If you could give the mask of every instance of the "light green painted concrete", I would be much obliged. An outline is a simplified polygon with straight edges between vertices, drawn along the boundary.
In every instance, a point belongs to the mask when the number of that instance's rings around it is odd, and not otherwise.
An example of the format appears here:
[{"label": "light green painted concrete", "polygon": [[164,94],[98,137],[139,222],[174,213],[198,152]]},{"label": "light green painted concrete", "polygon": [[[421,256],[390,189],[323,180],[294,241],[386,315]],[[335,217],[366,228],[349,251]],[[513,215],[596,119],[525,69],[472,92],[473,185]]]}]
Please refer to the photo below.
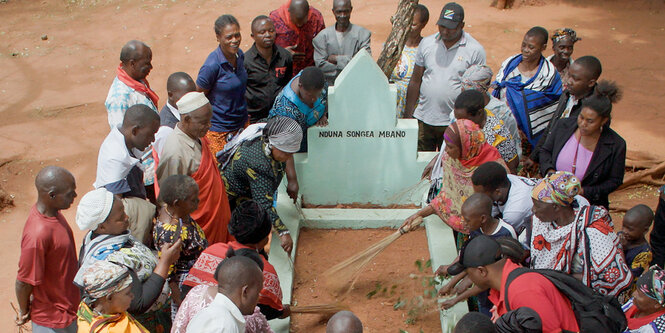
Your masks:
[{"label": "light green painted concrete", "polygon": [[[300,191],[306,203],[327,205],[341,203],[370,203],[382,205],[418,203],[420,198],[401,197],[396,200],[389,200],[394,195],[418,183],[424,166],[429,162],[428,155],[417,153],[417,138],[418,128],[416,119],[396,119],[396,92],[369,54],[363,50],[357,54],[337,78],[334,86],[329,88],[328,101],[329,124],[325,127],[309,127],[308,132],[308,153],[306,157],[300,155],[297,170],[300,186]],[[395,135],[401,137],[389,137]]]}]

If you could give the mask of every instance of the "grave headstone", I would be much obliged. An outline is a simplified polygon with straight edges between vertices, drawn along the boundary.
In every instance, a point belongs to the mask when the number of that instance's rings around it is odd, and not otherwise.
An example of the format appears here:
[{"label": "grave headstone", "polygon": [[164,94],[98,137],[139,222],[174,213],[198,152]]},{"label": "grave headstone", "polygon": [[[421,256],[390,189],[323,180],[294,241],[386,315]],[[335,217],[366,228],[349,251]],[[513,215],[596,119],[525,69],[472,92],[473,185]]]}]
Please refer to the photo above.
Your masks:
[{"label": "grave headstone", "polygon": [[423,196],[410,194],[419,182],[423,169],[433,156],[432,153],[417,153],[418,125],[416,119],[398,119],[396,112],[396,91],[370,55],[364,49],[354,57],[336,79],[334,86],[329,88],[328,99],[328,125],[324,127],[309,127],[308,132],[308,153],[296,154],[296,165],[300,188],[304,203],[314,205],[357,204],[370,204],[383,206],[419,204]]}]

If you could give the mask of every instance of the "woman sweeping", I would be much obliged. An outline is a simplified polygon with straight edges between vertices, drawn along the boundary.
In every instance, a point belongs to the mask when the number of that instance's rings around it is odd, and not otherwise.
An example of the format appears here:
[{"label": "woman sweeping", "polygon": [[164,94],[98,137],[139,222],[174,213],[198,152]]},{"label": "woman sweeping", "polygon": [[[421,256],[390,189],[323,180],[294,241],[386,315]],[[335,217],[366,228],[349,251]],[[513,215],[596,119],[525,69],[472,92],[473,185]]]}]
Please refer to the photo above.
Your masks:
[{"label": "woman sweeping", "polygon": [[425,207],[405,220],[401,227],[409,226],[418,217],[424,218],[432,214],[437,214],[443,222],[450,226],[456,233],[456,240],[459,248],[463,242],[464,238],[468,233],[461,218],[461,207],[466,198],[474,193],[471,178],[474,170],[483,163],[493,161],[501,164],[507,169],[506,165],[498,151],[486,142],[484,134],[477,124],[468,119],[460,119],[448,127],[444,134],[445,148],[441,158],[441,164],[443,168],[443,175],[441,187],[435,198]]}]

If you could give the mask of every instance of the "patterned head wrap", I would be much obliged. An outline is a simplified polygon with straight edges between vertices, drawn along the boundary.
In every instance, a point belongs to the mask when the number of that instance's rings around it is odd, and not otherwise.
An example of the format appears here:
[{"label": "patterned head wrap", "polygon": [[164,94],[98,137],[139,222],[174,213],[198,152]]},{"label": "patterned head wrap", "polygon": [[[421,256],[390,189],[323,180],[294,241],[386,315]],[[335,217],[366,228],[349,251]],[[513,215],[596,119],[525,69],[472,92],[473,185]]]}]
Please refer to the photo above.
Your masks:
[{"label": "patterned head wrap", "polygon": [[578,38],[575,31],[569,28],[559,28],[561,29],[556,29],[553,33],[551,39],[554,43],[556,43],[567,37],[571,39],[574,44],[576,42],[582,39]]},{"label": "patterned head wrap", "polygon": [[472,121],[467,119],[458,119],[455,124],[459,131],[459,136],[461,143],[461,160],[469,160],[479,155],[484,144],[486,143],[484,134],[478,125]]},{"label": "patterned head wrap", "polygon": [[234,236],[239,243],[244,244],[254,244],[258,243],[264,239],[270,234],[272,226],[271,220],[266,210],[253,200],[247,200],[238,205],[233,212],[228,225],[228,230],[230,234]]},{"label": "patterned head wrap", "polygon": [[637,288],[647,296],[652,299],[658,302],[661,306],[665,306],[665,272],[659,266],[653,265],[649,270],[644,273],[637,279],[636,284]]},{"label": "patterned head wrap", "polygon": [[86,303],[90,304],[96,300],[120,291],[130,286],[132,279],[129,273],[129,269],[125,266],[102,260],[100,260],[89,266],[83,274],[82,278],[85,295],[84,298]]},{"label": "patterned head wrap", "polygon": [[472,65],[465,71],[461,78],[461,82],[462,90],[477,90],[483,92],[487,92],[490,86],[491,81],[493,74],[491,68],[485,65]]},{"label": "patterned head wrap", "polygon": [[287,153],[294,153],[299,151],[303,135],[302,129],[296,121],[287,117],[274,117],[269,120],[263,130],[264,141],[266,141],[273,147]]},{"label": "patterned head wrap", "polygon": [[532,191],[532,198],[542,202],[555,204],[559,206],[570,206],[574,201],[574,197],[580,192],[581,184],[578,178],[572,173],[564,171],[559,171],[540,180],[535,186]]}]

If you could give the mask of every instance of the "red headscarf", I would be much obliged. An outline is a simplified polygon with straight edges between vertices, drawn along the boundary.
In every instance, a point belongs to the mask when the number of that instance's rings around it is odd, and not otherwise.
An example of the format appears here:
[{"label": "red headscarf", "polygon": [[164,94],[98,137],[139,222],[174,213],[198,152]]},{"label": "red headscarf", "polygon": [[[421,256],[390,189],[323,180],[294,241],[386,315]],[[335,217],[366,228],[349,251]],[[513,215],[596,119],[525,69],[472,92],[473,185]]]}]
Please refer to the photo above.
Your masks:
[{"label": "red headscarf", "polygon": [[487,143],[484,134],[478,125],[470,120],[466,119],[460,119],[450,126],[455,126],[456,131],[459,136],[461,144],[461,156],[460,161],[463,166],[468,167],[474,167],[479,166],[486,162],[501,160],[501,156],[496,148]]}]

